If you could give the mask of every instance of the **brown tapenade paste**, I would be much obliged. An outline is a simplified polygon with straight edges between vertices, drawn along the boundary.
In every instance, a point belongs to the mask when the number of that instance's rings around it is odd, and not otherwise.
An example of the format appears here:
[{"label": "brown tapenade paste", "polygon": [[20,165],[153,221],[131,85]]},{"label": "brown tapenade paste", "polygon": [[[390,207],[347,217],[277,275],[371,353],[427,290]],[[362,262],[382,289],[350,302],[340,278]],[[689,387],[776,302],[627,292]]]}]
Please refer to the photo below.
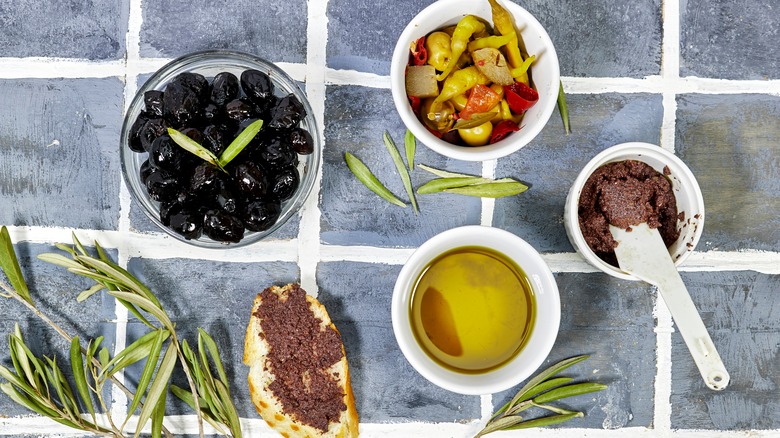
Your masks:
[{"label": "brown tapenade paste", "polygon": [[584,238],[591,250],[607,263],[618,266],[614,250],[617,245],[609,230],[609,224],[626,229],[646,221],[650,228],[658,228],[662,238],[667,247],[673,244],[679,236],[677,225],[678,215],[675,198],[670,181],[662,174],[643,162],[634,160],[628,160],[620,162],[609,163],[596,169],[586,182],[580,195],[578,207],[579,223]]},{"label": "brown tapenade paste", "polygon": [[333,375],[327,372],[328,368],[343,358],[342,344],[339,333],[331,327],[323,327],[311,310],[305,298],[306,292],[296,284],[288,291],[286,300],[280,300],[278,296],[267,289],[261,293],[262,303],[254,313],[260,320],[261,328],[270,347],[268,355],[270,370],[276,378],[268,387],[281,402],[284,412],[302,422],[325,432],[330,422],[338,422],[341,412],[346,410],[343,391]]}]

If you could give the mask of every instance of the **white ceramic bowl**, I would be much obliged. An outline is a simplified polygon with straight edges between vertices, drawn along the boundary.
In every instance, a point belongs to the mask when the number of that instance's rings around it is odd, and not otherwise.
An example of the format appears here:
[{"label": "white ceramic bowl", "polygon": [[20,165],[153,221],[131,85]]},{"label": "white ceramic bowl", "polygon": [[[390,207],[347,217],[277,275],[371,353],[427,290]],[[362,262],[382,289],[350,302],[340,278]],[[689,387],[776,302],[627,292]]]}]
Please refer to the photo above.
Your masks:
[{"label": "white ceramic bowl", "polygon": [[522,36],[528,54],[538,57],[530,69],[535,87],[539,94],[539,102],[527,111],[521,123],[521,130],[513,133],[495,144],[476,147],[454,145],[437,138],[426,129],[413,113],[406,94],[405,81],[405,71],[408,60],[410,44],[417,39],[443,27],[456,24],[460,19],[469,14],[477,16],[492,23],[492,15],[490,6],[487,0],[439,0],[424,9],[409,23],[401,34],[396,45],[391,64],[391,89],[395,106],[404,123],[423,144],[442,155],[461,160],[472,161],[481,161],[499,158],[511,154],[526,145],[538,135],[549,119],[556,105],[560,78],[558,58],[552,41],[540,23],[525,9],[510,1],[498,0],[515,17],[515,26]]},{"label": "white ceramic bowl", "polygon": [[662,174],[667,166],[669,170],[669,177],[676,200],[678,212],[685,212],[684,221],[678,221],[677,227],[680,231],[680,236],[668,249],[677,267],[693,252],[703,232],[704,218],[704,203],[700,188],[692,172],[681,160],[672,153],[656,145],[646,143],[634,142],[620,144],[607,149],[595,156],[582,170],[571,187],[566,200],[564,212],[564,225],[570,241],[578,253],[591,264],[603,272],[622,279],[638,281],[635,276],[607,263],[596,255],[587,245],[580,228],[578,211],[579,197],[586,181],[595,170],[605,164],[627,160],[638,160],[646,163]]},{"label": "white ceramic bowl", "polygon": [[[413,253],[400,272],[394,288],[391,307],[393,329],[400,348],[408,361],[420,374],[433,383],[443,388],[457,393],[474,395],[494,393],[511,388],[529,377],[543,362],[549,353],[557,336],[560,320],[560,299],[557,285],[549,268],[535,249],[522,239],[511,233],[495,228],[479,226],[464,226],[440,233],[423,244]],[[409,309],[411,296],[415,283],[425,267],[436,257],[449,250],[468,246],[486,247],[504,254],[518,265],[530,279],[536,303],[536,316],[530,338],[520,352],[504,365],[481,374],[464,374],[447,369],[435,362],[418,344],[411,327]]]}]

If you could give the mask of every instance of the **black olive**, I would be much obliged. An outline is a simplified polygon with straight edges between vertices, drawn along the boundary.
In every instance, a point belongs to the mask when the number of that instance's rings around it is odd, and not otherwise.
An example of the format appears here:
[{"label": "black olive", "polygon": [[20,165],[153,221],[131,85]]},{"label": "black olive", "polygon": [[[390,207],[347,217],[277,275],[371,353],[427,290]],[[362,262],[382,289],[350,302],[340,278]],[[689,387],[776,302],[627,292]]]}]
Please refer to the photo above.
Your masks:
[{"label": "black olive", "polygon": [[250,118],[255,116],[256,114],[253,107],[247,103],[241,100],[237,99],[227,103],[225,107],[225,111],[228,118],[237,122]]},{"label": "black olive", "polygon": [[216,123],[223,118],[224,114],[223,107],[218,106],[212,103],[209,103],[203,108],[202,113],[203,119],[206,124],[212,123]]},{"label": "black olive", "polygon": [[454,129],[442,135],[441,139],[449,143],[456,145],[465,145],[460,136],[457,130]]},{"label": "black olive", "polygon": [[216,75],[213,80],[211,94],[210,98],[213,103],[220,107],[224,106],[228,102],[237,98],[239,93],[238,80],[235,75],[229,72],[223,72]]},{"label": "black olive", "polygon": [[129,133],[128,144],[130,149],[134,152],[141,153],[145,151],[142,145],[140,136],[145,126],[149,119],[148,115],[142,112],[136,119],[133,123],[130,129]]},{"label": "black olive", "polygon": [[291,130],[289,134],[288,140],[297,154],[306,155],[313,153],[314,148],[313,139],[310,133],[305,129],[298,127]]},{"label": "black olive", "polygon": [[195,92],[199,100],[203,101],[207,100],[209,92],[209,84],[206,78],[201,74],[189,72],[185,72],[174,77],[168,85],[174,84],[183,86],[190,89]]},{"label": "black olive", "polygon": [[254,231],[263,231],[269,228],[278,221],[281,211],[281,206],[279,202],[273,201],[258,200],[252,202],[247,205],[244,214],[242,218],[247,229]]},{"label": "black olive", "polygon": [[142,149],[146,152],[150,152],[153,141],[162,135],[167,133],[167,129],[170,125],[163,119],[158,119],[151,119],[146,122],[139,133],[139,139]]},{"label": "black olive", "polygon": [[268,126],[275,129],[288,130],[294,127],[307,115],[303,105],[293,94],[289,94],[280,100],[271,111],[271,118]]},{"label": "black olive", "polygon": [[139,169],[139,174],[141,183],[145,185],[146,185],[146,181],[151,173],[152,173],[153,169],[147,158],[141,165]]},{"label": "black olive", "polygon": [[266,195],[268,188],[268,181],[265,170],[260,166],[251,162],[245,162],[237,165],[233,171],[233,175],[238,188],[247,198],[252,199],[262,198]]},{"label": "black olive", "polygon": [[187,153],[181,147],[174,143],[168,135],[159,136],[153,143],[149,155],[150,164],[155,168],[164,170],[175,174],[181,172],[183,167],[184,154]]},{"label": "black olive", "polygon": [[268,108],[269,99],[274,95],[274,87],[268,75],[257,70],[252,69],[242,72],[240,80],[241,86],[248,99],[254,103],[264,108]]},{"label": "black olive", "polygon": [[268,164],[271,168],[278,168],[290,165],[293,166],[297,164],[297,155],[290,144],[284,141],[282,137],[276,136],[265,140],[254,154],[257,157],[263,162]]},{"label": "black olive", "polygon": [[203,136],[201,132],[197,129],[195,128],[186,128],[180,131],[182,133],[191,139],[200,144],[202,144],[203,140]]},{"label": "black olive", "polygon": [[163,116],[163,91],[155,90],[149,90],[144,93],[144,99],[146,110],[149,114],[153,116],[158,118]]},{"label": "black olive", "polygon": [[167,85],[163,98],[163,109],[164,117],[177,128],[191,125],[199,119],[201,113],[200,102],[197,92],[190,88],[179,83],[171,83]]},{"label": "black olive", "polygon": [[206,195],[216,193],[219,187],[220,179],[219,170],[209,163],[204,162],[196,166],[190,179],[190,191],[198,195]]},{"label": "black olive", "polygon": [[205,214],[203,226],[203,232],[210,238],[216,241],[229,242],[237,243],[243,238],[245,225],[239,218],[219,210],[210,210]]},{"label": "black olive", "polygon": [[147,192],[152,199],[159,202],[173,200],[177,195],[179,191],[179,180],[173,175],[163,170],[155,169],[149,175],[146,180]]},{"label": "black olive", "polygon": [[244,203],[239,191],[235,186],[231,179],[227,178],[220,174],[220,181],[218,189],[214,197],[214,203],[213,205],[226,212],[231,214],[238,215],[242,209]]},{"label": "black olive", "polygon": [[226,145],[225,142],[225,136],[224,127],[216,125],[209,125],[204,128],[203,133],[203,142],[200,144],[216,155],[219,156]]},{"label": "black olive", "polygon": [[170,216],[170,228],[183,236],[188,240],[201,238],[204,215],[196,211],[190,211],[184,210]]},{"label": "black olive", "polygon": [[269,193],[272,198],[280,201],[284,201],[292,197],[299,185],[300,179],[297,169],[293,167],[287,167],[277,173],[273,179]]}]

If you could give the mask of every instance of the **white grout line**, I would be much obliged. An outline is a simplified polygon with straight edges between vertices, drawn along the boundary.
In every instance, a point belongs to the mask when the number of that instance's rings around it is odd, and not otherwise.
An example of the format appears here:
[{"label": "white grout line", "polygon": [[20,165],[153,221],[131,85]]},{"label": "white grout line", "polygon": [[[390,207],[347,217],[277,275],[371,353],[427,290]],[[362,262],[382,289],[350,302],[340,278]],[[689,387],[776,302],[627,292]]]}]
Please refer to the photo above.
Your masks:
[{"label": "white grout line", "polygon": [[672,378],[671,347],[671,336],[674,331],[672,317],[657,288],[656,289],[656,300],[653,312],[657,324],[655,330],[657,339],[656,360],[657,373],[655,382],[654,405],[654,427],[662,436],[667,436],[671,428],[671,382]]},{"label": "white grout line", "polygon": [[[480,224],[484,226],[492,226],[495,206],[495,198],[481,198],[481,217]],[[497,160],[489,160],[482,163],[482,177],[491,179],[495,178],[495,172],[497,165]]]}]

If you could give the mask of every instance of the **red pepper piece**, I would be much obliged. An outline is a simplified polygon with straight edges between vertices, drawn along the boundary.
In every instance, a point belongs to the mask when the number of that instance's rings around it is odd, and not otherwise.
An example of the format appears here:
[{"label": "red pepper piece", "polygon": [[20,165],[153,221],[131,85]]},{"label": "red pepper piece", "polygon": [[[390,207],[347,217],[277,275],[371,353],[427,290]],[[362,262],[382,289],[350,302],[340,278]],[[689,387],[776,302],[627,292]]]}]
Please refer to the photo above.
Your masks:
[{"label": "red pepper piece", "polygon": [[522,82],[516,82],[513,84],[508,86],[504,86],[506,100],[513,113],[517,114],[521,114],[533,106],[538,101],[539,97],[538,92]]},{"label": "red pepper piece", "polygon": [[438,138],[442,138],[443,133],[440,132],[432,129],[430,128],[426,125],[423,126],[432,134]]},{"label": "red pepper piece", "polygon": [[425,39],[425,35],[415,41],[415,47],[411,49],[411,54],[409,64],[411,65],[418,66],[425,65],[428,57],[427,50],[424,45]]},{"label": "red pepper piece", "polygon": [[420,114],[421,99],[419,97],[413,96],[408,96],[413,113],[419,118]]},{"label": "red pepper piece", "polygon": [[488,144],[493,144],[503,139],[507,136],[513,132],[521,130],[520,128],[516,123],[511,120],[504,120],[495,125],[491,134]]}]

